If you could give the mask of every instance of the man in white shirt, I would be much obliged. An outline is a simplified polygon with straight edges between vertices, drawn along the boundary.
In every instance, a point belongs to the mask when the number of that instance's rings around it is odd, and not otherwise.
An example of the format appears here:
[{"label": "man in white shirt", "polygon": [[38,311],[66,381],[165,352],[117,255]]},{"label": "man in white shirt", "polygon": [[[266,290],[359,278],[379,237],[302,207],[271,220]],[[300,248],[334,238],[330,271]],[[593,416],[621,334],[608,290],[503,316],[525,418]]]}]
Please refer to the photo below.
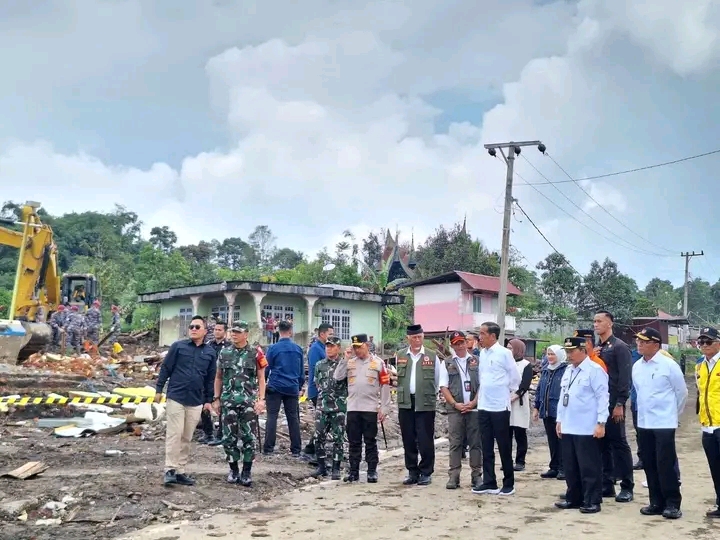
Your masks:
[{"label": "man in white shirt", "polygon": [[641,460],[645,471],[649,492],[650,504],[640,509],[642,515],[660,515],[668,519],[679,519],[682,515],[680,508],[681,498],[678,476],[675,467],[677,456],[675,442],[675,432],[678,426],[678,419],[684,408],[688,393],[684,378],[679,366],[672,358],[665,355],[662,350],[662,338],[660,332],[653,328],[646,327],[635,336],[638,350],[642,357],[633,365],[632,380],[637,393],[638,445],[642,452]]},{"label": "man in white shirt", "polygon": [[476,407],[479,384],[479,366],[478,359],[468,352],[466,337],[462,331],[455,331],[450,338],[453,356],[440,362],[439,381],[440,389],[445,399],[448,423],[449,455],[449,465],[447,489],[457,489],[460,485],[460,477],[465,440],[469,442],[470,452],[471,483],[473,487],[480,485],[482,473],[482,462],[479,421]]},{"label": "man in white shirt", "polygon": [[588,357],[586,341],[584,337],[572,337],[565,340],[564,348],[567,352],[570,366],[563,375],[556,421],[556,433],[561,439],[563,462],[565,470],[567,489],[565,500],[556,502],[555,507],[562,509],[579,509],[581,513],[600,513],[602,500],[602,470],[601,449],[598,439],[605,437],[605,427],[609,414],[609,401],[608,376],[602,368]]},{"label": "man in white shirt", "polygon": [[[511,351],[498,343],[500,328],[496,323],[488,322],[481,325],[479,332],[479,344],[482,349],[479,356],[480,386],[477,405],[481,435],[481,441],[483,461],[483,480],[481,485],[473,487],[472,492],[476,494],[490,494],[511,495],[515,493],[514,482],[514,467],[510,434],[510,396],[519,388],[520,378]],[[495,472],[495,442],[497,442],[504,477],[502,488],[499,489]]]}]

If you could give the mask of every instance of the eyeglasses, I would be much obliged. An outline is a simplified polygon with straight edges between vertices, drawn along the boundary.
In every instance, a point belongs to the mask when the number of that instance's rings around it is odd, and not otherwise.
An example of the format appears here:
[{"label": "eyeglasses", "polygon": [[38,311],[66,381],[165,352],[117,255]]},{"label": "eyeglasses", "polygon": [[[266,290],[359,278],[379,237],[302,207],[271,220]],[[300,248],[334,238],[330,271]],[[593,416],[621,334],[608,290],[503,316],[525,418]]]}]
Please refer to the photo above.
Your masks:
[{"label": "eyeglasses", "polygon": [[202,326],[200,325],[189,325],[189,329],[192,330],[198,330],[202,329]]},{"label": "eyeglasses", "polygon": [[715,341],[711,339],[707,338],[702,338],[698,339],[698,344],[702,346],[712,345]]}]

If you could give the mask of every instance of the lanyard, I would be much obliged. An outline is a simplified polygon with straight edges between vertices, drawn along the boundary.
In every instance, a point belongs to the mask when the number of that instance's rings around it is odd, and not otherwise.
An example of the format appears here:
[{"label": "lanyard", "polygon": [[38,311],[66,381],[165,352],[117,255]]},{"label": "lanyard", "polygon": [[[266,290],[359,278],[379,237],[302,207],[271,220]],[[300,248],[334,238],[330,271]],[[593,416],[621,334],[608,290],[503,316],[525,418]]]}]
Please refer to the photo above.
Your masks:
[{"label": "lanyard", "polygon": [[569,390],[577,378],[580,373],[580,369],[577,369],[574,375],[574,377],[569,377],[570,381],[567,388],[567,391],[570,391]]}]

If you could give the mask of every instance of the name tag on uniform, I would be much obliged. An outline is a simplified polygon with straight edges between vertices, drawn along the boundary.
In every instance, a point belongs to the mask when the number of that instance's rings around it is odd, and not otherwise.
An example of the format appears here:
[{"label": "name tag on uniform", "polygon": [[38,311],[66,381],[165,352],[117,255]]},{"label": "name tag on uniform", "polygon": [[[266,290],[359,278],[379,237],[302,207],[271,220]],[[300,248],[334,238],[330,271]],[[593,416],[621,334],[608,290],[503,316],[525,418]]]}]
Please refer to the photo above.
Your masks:
[{"label": "name tag on uniform", "polygon": [[569,397],[570,397],[568,393],[565,393],[563,396],[563,402],[562,400],[563,406],[567,407],[569,402]]},{"label": "name tag on uniform", "polygon": [[464,381],[464,391],[466,392],[470,392],[471,390],[471,386],[470,381]]}]

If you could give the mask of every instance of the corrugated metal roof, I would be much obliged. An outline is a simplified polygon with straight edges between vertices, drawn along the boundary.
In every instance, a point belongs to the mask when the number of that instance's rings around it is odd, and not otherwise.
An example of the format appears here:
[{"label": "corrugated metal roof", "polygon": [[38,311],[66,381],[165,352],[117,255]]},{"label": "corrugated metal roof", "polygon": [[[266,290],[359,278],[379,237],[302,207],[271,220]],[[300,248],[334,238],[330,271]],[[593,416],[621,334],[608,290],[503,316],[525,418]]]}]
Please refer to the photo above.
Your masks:
[{"label": "corrugated metal roof", "polygon": [[[436,276],[415,282],[407,283],[398,288],[413,287],[432,284],[456,282],[461,281],[469,288],[476,291],[500,293],[500,277],[489,276],[459,271],[454,271],[448,273]],[[508,281],[508,294],[518,296],[523,294],[521,290]]]}]

